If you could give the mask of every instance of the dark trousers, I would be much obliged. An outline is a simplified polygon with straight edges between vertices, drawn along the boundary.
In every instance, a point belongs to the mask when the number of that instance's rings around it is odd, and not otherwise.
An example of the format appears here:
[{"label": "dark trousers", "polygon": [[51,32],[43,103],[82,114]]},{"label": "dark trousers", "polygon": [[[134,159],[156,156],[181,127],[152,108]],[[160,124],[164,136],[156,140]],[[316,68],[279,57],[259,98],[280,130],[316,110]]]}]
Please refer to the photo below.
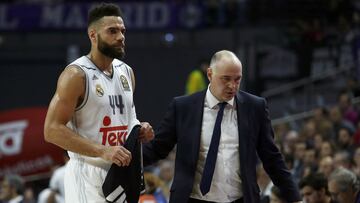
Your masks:
[{"label": "dark trousers", "polygon": [[[190,198],[189,197],[188,203],[216,203],[218,202],[213,202],[201,200]],[[241,198],[237,200],[230,203],[241,203],[245,202],[243,200],[243,198]]]}]

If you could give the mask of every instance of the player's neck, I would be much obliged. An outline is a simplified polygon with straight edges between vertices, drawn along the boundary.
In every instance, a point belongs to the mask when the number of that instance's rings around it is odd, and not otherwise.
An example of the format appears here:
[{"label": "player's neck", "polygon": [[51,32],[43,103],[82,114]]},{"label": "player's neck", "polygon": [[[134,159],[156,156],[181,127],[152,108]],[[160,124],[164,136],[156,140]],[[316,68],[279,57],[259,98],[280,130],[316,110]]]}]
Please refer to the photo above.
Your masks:
[{"label": "player's neck", "polygon": [[90,60],[102,71],[111,72],[112,70],[112,63],[113,59],[106,56],[99,52],[94,52],[92,51],[87,55]]}]

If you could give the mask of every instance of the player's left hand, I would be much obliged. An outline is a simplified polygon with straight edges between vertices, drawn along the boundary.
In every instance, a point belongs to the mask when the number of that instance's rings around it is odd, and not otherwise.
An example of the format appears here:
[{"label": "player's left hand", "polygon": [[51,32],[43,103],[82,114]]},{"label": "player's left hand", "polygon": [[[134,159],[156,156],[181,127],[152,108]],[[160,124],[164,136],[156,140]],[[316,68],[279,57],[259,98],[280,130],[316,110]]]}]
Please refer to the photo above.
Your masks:
[{"label": "player's left hand", "polygon": [[140,125],[141,125],[139,138],[143,143],[148,142],[154,138],[154,131],[151,125],[147,122],[141,122]]}]

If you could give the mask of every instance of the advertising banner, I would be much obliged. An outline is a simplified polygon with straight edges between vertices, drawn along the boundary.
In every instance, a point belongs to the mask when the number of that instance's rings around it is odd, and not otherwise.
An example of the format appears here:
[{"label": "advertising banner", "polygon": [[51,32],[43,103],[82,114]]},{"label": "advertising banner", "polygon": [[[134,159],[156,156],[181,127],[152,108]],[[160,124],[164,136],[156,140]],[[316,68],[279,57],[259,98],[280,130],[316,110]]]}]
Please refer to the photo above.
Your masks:
[{"label": "advertising banner", "polygon": [[37,107],[35,108],[28,108],[18,109],[0,112],[0,178],[7,174],[18,174],[23,176],[36,175],[36,174],[50,172],[53,165],[63,163],[63,150],[55,145],[48,143],[44,140],[43,131],[44,124],[47,108],[41,107]]},{"label": "advertising banner", "polygon": [[[159,1],[143,2],[130,2],[115,3],[121,7],[126,28],[130,30],[145,30],[182,29],[187,29],[202,28],[208,24],[215,25],[225,25],[232,22],[244,22],[246,18],[245,15],[246,1],[242,1],[234,5],[226,5],[223,3],[216,4],[216,7],[209,7],[205,2],[191,3],[179,2],[175,3]],[[95,5],[91,3],[59,3],[57,4],[0,4],[0,31],[49,31],[53,30],[58,31],[63,31],[86,30],[87,26],[87,18],[89,9]],[[210,20],[214,22],[206,22]]]}]

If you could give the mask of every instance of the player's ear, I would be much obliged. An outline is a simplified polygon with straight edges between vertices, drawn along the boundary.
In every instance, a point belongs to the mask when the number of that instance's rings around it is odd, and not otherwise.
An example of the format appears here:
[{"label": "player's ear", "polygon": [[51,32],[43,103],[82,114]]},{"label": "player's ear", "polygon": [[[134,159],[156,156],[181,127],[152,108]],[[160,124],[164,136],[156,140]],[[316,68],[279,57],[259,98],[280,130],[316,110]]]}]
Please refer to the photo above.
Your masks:
[{"label": "player's ear", "polygon": [[89,38],[92,43],[96,43],[97,41],[97,33],[95,29],[90,27],[89,29],[88,27],[88,34]]}]

